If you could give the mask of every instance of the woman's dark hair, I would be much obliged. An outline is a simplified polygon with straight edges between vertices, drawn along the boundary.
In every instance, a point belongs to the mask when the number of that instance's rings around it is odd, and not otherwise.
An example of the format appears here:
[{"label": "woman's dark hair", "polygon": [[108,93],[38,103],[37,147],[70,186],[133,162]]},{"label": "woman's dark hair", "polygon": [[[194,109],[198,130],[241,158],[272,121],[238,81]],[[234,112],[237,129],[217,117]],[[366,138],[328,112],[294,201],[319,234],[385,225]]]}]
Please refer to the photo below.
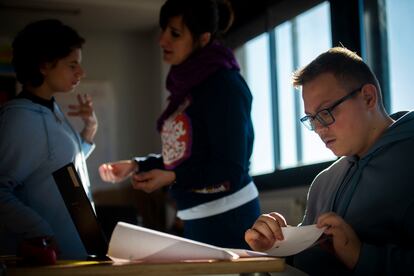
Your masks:
[{"label": "woman's dark hair", "polygon": [[42,85],[44,78],[40,70],[41,65],[47,62],[53,63],[69,55],[75,49],[80,49],[85,41],[75,30],[59,21],[54,19],[48,19],[31,23],[18,33],[12,44],[13,52],[12,62],[16,75],[18,81],[24,85],[30,85],[36,87]]},{"label": "woman's dark hair", "polygon": [[194,39],[198,39],[202,33],[211,32],[211,41],[224,35],[231,26],[234,18],[232,8],[230,2],[227,0],[167,0],[162,7],[160,13],[159,24],[162,29],[165,29],[170,19],[175,16],[182,16],[184,24],[188,27]]}]

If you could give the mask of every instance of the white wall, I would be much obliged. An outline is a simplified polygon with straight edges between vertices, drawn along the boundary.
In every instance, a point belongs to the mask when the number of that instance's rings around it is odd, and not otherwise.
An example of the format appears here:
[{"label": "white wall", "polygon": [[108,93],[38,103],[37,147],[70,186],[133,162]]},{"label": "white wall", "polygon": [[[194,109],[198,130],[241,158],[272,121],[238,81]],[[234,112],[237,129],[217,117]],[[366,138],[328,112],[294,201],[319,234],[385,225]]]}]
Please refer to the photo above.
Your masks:
[{"label": "white wall", "polygon": [[155,129],[155,122],[161,102],[159,102],[160,88],[158,84],[160,80],[160,60],[157,42],[154,34],[83,34],[87,39],[83,53],[83,62],[87,75],[87,79],[102,80],[110,80],[113,84],[117,109],[117,128],[119,129],[117,137],[117,146],[118,158],[129,158],[137,154],[142,154],[158,149],[157,136]]},{"label": "white wall", "polygon": [[[115,131],[115,160],[126,159],[147,154],[151,152],[159,152],[159,137],[155,127],[155,121],[161,110],[161,70],[160,53],[157,41],[157,30],[147,33],[107,33],[83,34],[87,41],[83,50],[83,64],[87,74],[86,79],[91,80],[111,81],[114,92],[116,122],[114,127]],[[99,177],[94,177],[97,173],[97,167],[90,166],[89,170],[93,181],[96,204],[127,204],[132,201],[129,182],[119,185],[112,185],[100,182]],[[103,160],[100,162],[106,162],[111,160]],[[96,145],[98,151],[100,145]]]}]

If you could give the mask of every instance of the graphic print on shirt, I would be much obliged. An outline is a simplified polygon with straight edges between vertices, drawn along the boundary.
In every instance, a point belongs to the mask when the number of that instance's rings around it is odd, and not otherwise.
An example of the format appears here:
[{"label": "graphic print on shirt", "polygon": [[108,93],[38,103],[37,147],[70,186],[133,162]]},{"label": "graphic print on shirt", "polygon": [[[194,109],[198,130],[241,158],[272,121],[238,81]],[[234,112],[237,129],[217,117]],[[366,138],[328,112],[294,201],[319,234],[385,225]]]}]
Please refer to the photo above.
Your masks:
[{"label": "graphic print on shirt", "polygon": [[177,111],[164,122],[161,133],[162,147],[162,154],[164,162],[165,169],[172,169],[188,158],[191,154],[192,137],[191,120],[183,110],[188,106],[189,102],[187,100]]}]

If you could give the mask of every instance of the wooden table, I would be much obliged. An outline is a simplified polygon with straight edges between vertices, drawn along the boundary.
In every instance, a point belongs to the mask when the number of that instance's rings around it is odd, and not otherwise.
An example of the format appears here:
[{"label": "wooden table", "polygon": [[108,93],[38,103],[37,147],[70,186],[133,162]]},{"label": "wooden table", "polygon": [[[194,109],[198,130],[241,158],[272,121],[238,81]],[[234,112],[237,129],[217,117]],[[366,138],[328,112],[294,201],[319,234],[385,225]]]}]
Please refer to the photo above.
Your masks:
[{"label": "wooden table", "polygon": [[223,274],[233,274],[263,272],[279,272],[285,270],[285,260],[281,258],[265,257],[256,257],[252,258],[243,258],[231,261],[186,261],[170,263],[139,263],[115,264],[110,261],[59,261],[57,265],[52,266],[34,267],[18,267],[11,265],[7,266],[6,271],[6,276],[49,276],[54,275],[61,276],[94,275],[101,276],[115,275],[119,276],[134,275],[158,276],[167,275],[200,275]]}]

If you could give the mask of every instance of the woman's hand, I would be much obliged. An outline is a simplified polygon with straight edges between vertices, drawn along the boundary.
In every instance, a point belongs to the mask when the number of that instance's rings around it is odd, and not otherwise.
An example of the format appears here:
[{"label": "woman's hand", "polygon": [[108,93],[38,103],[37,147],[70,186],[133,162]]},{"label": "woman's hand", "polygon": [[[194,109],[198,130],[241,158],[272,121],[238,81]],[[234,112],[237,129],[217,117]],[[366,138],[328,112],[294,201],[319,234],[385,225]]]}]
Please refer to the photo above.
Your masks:
[{"label": "woman's hand", "polygon": [[82,138],[89,143],[93,143],[93,139],[97,131],[98,123],[93,107],[92,98],[87,94],[82,96],[79,94],[77,95],[78,105],[71,105],[67,106],[72,110],[68,112],[68,116],[73,116],[80,117],[84,123],[84,127],[81,133]]},{"label": "woman's hand", "polygon": [[148,193],[150,193],[164,186],[171,185],[175,181],[176,177],[175,173],[173,171],[154,169],[147,172],[143,172],[137,173],[132,176],[132,185],[134,189],[142,190]]},{"label": "woman's hand", "polygon": [[341,217],[334,213],[331,212],[323,214],[318,218],[317,225],[318,228],[326,227],[324,233],[332,238],[332,243],[333,249],[338,258],[350,269],[353,269],[358,261],[361,248],[361,242],[352,227],[344,221]]},{"label": "woman's hand", "polygon": [[265,251],[271,248],[277,240],[282,240],[284,239],[281,227],[287,227],[286,221],[282,215],[275,212],[273,212],[268,214],[264,214],[259,217],[251,228],[246,231],[245,236],[245,240],[253,250],[260,251]]},{"label": "woman's hand", "polygon": [[120,182],[132,175],[132,173],[138,170],[138,165],[135,161],[131,160],[122,160],[116,162],[106,163],[102,164],[99,168],[99,172],[100,176],[103,181],[115,183]]}]

